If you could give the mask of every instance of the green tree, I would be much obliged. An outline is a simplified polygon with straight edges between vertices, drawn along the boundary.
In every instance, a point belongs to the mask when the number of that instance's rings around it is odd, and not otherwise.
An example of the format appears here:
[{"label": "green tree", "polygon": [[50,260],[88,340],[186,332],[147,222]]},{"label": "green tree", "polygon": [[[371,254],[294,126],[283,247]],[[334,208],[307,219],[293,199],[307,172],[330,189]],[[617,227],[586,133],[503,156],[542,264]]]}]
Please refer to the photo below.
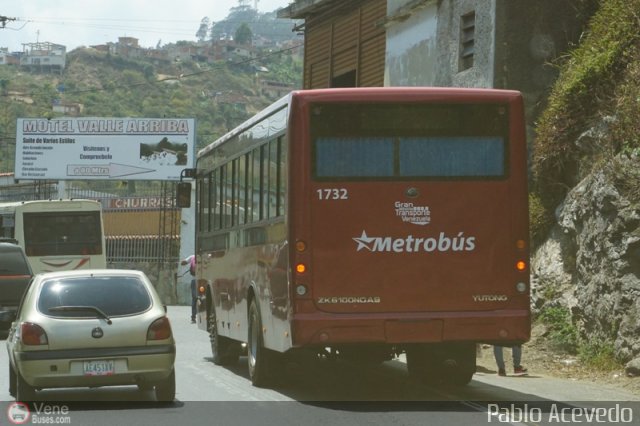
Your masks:
[{"label": "green tree", "polygon": [[201,21],[199,28],[195,35],[196,35],[198,41],[202,42],[206,40],[207,35],[210,22],[208,17],[204,17]]},{"label": "green tree", "polygon": [[236,43],[246,45],[251,44],[253,36],[253,34],[248,24],[243,22],[237,29],[235,33],[235,39]]},{"label": "green tree", "polygon": [[7,89],[9,85],[9,80],[7,79],[0,79],[0,93],[1,95],[5,95],[7,93]]}]

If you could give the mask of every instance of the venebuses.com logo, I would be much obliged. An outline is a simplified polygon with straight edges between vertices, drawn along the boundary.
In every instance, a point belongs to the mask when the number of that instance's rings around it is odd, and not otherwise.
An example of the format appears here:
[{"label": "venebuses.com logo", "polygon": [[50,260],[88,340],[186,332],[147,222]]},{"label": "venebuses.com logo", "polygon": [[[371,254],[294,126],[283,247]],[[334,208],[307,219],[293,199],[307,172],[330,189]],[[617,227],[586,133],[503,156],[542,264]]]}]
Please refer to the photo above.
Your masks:
[{"label": "venebuses.com logo", "polygon": [[43,402],[39,403],[34,403],[31,409],[26,403],[20,402],[12,402],[7,409],[7,417],[11,424],[21,425],[29,422],[32,424],[71,424],[71,419],[69,415],[69,408],[65,405],[59,405],[47,404]]},{"label": "venebuses.com logo", "polygon": [[28,422],[31,414],[28,405],[24,403],[20,402],[14,402],[9,405],[7,410],[7,414],[8,420],[14,424],[24,424]]}]

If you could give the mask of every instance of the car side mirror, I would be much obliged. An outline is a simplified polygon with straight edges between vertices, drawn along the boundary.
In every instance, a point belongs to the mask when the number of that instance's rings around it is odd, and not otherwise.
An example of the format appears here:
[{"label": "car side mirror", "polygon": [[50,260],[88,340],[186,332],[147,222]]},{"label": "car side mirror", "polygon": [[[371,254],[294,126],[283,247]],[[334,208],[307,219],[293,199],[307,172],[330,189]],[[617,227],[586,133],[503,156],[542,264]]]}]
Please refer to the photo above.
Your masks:
[{"label": "car side mirror", "polygon": [[178,182],[176,190],[176,206],[180,208],[186,208],[190,207],[191,201],[191,183],[187,182]]}]

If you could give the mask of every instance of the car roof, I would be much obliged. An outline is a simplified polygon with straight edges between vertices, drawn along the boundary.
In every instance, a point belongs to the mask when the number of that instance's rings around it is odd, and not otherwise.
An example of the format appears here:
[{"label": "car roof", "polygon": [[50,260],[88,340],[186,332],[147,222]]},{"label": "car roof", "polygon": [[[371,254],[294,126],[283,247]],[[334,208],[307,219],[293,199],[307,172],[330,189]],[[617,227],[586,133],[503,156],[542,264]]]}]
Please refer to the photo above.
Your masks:
[{"label": "car roof", "polygon": [[22,247],[16,244],[8,242],[0,242],[0,252],[5,252],[24,251]]}]

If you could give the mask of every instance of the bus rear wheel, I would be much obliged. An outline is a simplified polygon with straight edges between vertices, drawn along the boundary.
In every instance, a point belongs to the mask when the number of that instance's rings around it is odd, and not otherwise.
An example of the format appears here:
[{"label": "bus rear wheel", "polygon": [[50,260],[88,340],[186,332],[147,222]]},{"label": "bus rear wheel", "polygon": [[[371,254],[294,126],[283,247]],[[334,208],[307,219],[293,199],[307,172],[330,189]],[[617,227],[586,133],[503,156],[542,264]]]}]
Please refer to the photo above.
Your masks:
[{"label": "bus rear wheel", "polygon": [[452,343],[448,344],[417,344],[406,349],[408,374],[415,379],[429,385],[445,385],[464,386],[470,382],[476,369],[476,360],[475,343]]},{"label": "bus rear wheel", "polygon": [[248,315],[249,317],[249,326],[247,344],[247,354],[249,373],[252,384],[257,387],[266,387],[274,384],[278,378],[280,372],[281,358],[278,354],[264,347],[262,324],[259,310],[255,301],[251,302]]},{"label": "bus rear wheel", "polygon": [[237,363],[240,353],[240,344],[226,337],[219,335],[217,327],[217,319],[215,309],[212,306],[207,317],[209,334],[212,353],[213,363],[217,365],[231,365]]},{"label": "bus rear wheel", "polygon": [[441,376],[436,365],[436,360],[431,350],[431,346],[426,344],[416,344],[406,349],[406,355],[407,369],[410,377],[415,380],[427,384],[437,384],[440,380]]}]

